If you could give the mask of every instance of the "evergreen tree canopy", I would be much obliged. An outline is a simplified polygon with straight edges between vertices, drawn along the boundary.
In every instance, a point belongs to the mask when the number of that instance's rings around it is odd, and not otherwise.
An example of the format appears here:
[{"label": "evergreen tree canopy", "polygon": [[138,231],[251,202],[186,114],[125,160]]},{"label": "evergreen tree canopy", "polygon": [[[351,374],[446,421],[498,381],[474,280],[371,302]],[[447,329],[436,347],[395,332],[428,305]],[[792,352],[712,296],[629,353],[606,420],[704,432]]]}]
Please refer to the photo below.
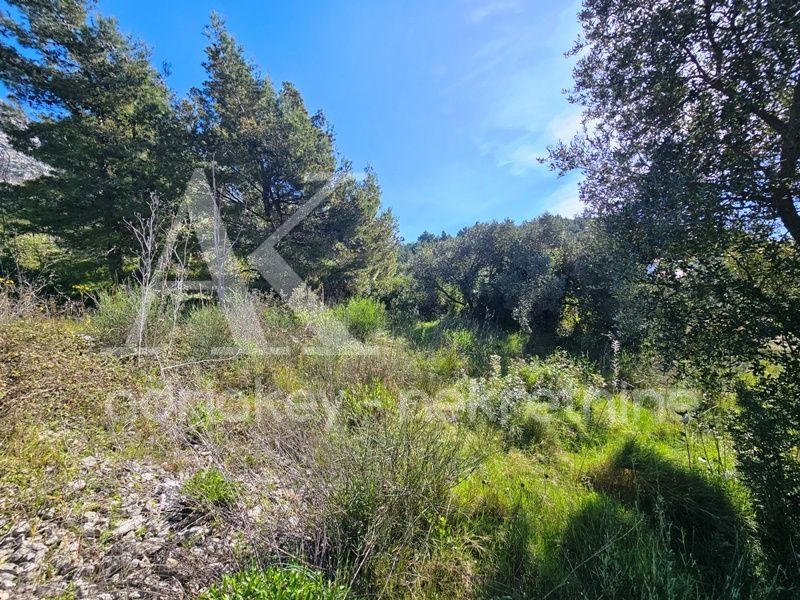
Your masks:
[{"label": "evergreen tree canopy", "polygon": [[3,105],[0,127],[7,133],[14,148],[51,167],[48,175],[4,191],[4,210],[10,212],[18,229],[52,233],[70,250],[85,258],[97,259],[105,257],[110,277],[119,281],[123,276],[123,260],[135,245],[123,222],[144,209],[149,194],[158,193],[166,199],[174,198],[187,179],[183,142],[186,138],[164,82],[150,64],[148,52],[140,43],[121,35],[114,20],[95,13],[91,3],[74,0],[9,1],[18,14],[0,16],[0,76],[9,91],[10,101]]},{"label": "evergreen tree canopy", "polygon": [[206,64],[207,78],[202,87],[193,91],[198,120],[197,146],[205,160],[214,164],[213,178],[221,211],[238,251],[245,254],[257,247],[301,206],[310,200],[333,177],[336,182],[330,194],[321,205],[297,225],[279,247],[291,265],[311,284],[326,286],[326,294],[339,297],[369,290],[378,279],[393,276],[397,245],[396,225],[390,212],[379,214],[381,192],[371,171],[362,182],[352,181],[350,163],[337,164],[333,136],[322,113],[309,114],[298,90],[286,81],[277,91],[270,80],[244,58],[243,50],[227,31],[221,18],[212,15]]},{"label": "evergreen tree canopy", "polygon": [[795,1],[681,0],[665,3],[654,0],[586,0],[580,15],[584,33],[572,53],[579,56],[571,100],[585,107],[586,132],[569,146],[561,145],[552,152],[557,166],[582,169],[586,175],[581,198],[601,214],[618,216],[621,229],[633,233],[633,241],[652,258],[681,249],[693,252],[718,242],[725,232],[734,229],[800,239],[800,173],[800,12]]}]

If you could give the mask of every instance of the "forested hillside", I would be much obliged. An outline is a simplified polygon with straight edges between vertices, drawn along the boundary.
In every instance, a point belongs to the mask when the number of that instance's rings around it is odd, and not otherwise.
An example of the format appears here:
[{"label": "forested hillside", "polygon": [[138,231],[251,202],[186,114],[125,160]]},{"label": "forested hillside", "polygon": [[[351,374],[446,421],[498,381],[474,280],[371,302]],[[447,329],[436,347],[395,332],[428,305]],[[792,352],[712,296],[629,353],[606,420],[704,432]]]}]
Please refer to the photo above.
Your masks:
[{"label": "forested hillside", "polygon": [[204,79],[183,96],[172,90],[144,43],[123,33],[101,4],[79,0],[6,0],[0,21],[0,410],[0,600],[20,598],[332,598],[795,598],[800,590],[800,11],[793,1],[584,0],[578,16],[582,31],[571,52],[575,82],[566,99],[583,110],[580,132],[540,157],[558,173],[581,173],[582,216],[543,215],[520,221],[502,215],[452,231],[404,240],[374,168],[347,160],[324,113],[308,107],[296,85],[271,80],[215,12],[205,28]]}]

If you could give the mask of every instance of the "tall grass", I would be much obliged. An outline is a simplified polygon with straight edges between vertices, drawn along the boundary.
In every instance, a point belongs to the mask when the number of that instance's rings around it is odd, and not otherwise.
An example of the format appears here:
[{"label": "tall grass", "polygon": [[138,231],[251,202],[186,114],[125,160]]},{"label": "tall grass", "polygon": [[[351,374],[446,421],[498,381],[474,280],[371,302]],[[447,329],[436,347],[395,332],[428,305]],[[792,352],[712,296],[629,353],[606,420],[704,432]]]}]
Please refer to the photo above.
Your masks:
[{"label": "tall grass", "polygon": [[315,466],[317,495],[319,500],[321,544],[325,561],[346,572],[357,590],[386,597],[397,597],[415,584],[412,575],[416,566],[428,556],[442,522],[450,513],[450,492],[475,467],[476,457],[467,455],[458,431],[429,420],[421,413],[400,414],[386,406],[366,415],[359,410],[350,418],[346,417],[323,441]]},{"label": "tall grass", "polygon": [[[297,576],[276,566],[229,576],[207,593],[209,598],[288,593],[303,589],[381,598],[756,598],[774,595],[754,529],[752,501],[736,477],[733,457],[702,452],[701,425],[683,422],[672,407],[635,403],[627,393],[614,393],[587,362],[559,352],[545,358],[519,357],[524,340],[469,326],[463,321],[411,326],[392,338],[381,319],[373,320],[376,304],[359,300],[350,305],[350,326],[366,315],[356,331],[378,350],[366,356],[313,356],[302,351],[314,337],[302,321],[267,297],[254,300],[268,343],[287,347],[283,355],[233,356],[223,361],[195,361],[233,343],[224,312],[214,303],[183,309],[166,333],[147,329],[153,341],[165,334],[170,342],[171,384],[177,393],[199,389],[207,393],[177,425],[175,454],[198,450],[210,463],[194,470],[181,491],[196,504],[221,519],[243,507],[276,505],[270,519],[257,523],[240,514],[230,522],[262,530],[264,546],[248,547],[245,559],[268,565],[287,553],[316,570]],[[24,427],[30,419],[102,425],[96,410],[108,388],[135,386],[129,372],[142,366],[98,355],[78,332],[87,322],[17,319],[0,330],[0,405]],[[137,300],[121,294],[104,296],[88,325],[101,336],[98,345],[118,343],[130,322]],[[449,388],[484,406],[474,417],[456,406],[448,421],[438,418],[430,397]],[[270,408],[259,418],[228,419],[224,404],[211,402],[220,389],[238,391],[231,401]],[[5,449],[14,457],[37,451],[18,429]]]}]

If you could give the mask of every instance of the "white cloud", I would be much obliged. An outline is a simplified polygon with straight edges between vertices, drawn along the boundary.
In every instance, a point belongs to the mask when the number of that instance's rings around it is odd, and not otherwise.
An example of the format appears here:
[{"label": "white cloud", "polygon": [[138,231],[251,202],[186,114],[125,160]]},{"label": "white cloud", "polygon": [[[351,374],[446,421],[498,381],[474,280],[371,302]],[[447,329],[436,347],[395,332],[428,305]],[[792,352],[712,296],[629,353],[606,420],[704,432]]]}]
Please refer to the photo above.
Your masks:
[{"label": "white cloud", "polygon": [[547,131],[553,141],[569,141],[581,130],[582,112],[579,107],[574,106],[570,106],[570,108],[566,109],[551,119],[547,126]]},{"label": "white cloud", "polygon": [[579,199],[578,183],[575,179],[564,184],[548,197],[543,204],[543,212],[547,212],[551,214],[572,218],[580,214],[584,211],[585,207],[584,203]]},{"label": "white cloud", "polygon": [[547,212],[565,217],[571,218],[580,214],[584,211],[585,207],[584,203],[576,196],[562,201]]},{"label": "white cloud", "polygon": [[517,176],[522,176],[537,168],[542,168],[538,160],[543,156],[543,152],[539,146],[526,142],[524,138],[504,145],[487,146],[485,152],[494,156],[498,166],[508,169],[511,174]]},{"label": "white cloud", "polygon": [[[577,24],[574,17],[579,5],[572,3],[563,10],[535,12],[535,6],[522,0],[495,0],[472,8],[469,20],[481,25],[475,29],[474,49],[468,61],[451,69],[452,77],[445,85],[442,93],[443,103],[449,108],[458,107],[456,111],[476,115],[475,120],[469,125],[471,136],[483,155],[490,156],[496,165],[515,176],[527,176],[541,167],[537,159],[547,154],[547,148],[558,141],[571,139],[580,128],[580,110],[568,104],[559,92],[571,83],[571,66],[563,55],[577,34]],[[515,11],[524,9],[526,18],[521,18]]]},{"label": "white cloud", "polygon": [[467,18],[471,23],[478,24],[494,16],[511,12],[518,12],[523,4],[520,0],[496,0],[492,2],[482,2],[474,6],[467,14]]}]

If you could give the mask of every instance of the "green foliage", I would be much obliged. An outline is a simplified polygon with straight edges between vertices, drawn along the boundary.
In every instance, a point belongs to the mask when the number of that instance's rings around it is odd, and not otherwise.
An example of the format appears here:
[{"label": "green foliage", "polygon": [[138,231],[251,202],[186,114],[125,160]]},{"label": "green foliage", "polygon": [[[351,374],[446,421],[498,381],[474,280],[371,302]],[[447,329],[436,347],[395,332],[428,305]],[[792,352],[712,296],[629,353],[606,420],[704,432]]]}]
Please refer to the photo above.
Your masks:
[{"label": "green foliage", "polygon": [[357,385],[343,391],[341,408],[345,411],[348,421],[355,426],[384,413],[395,413],[398,409],[398,403],[391,393],[382,382],[377,381],[367,385]]},{"label": "green foliage", "polygon": [[[668,11],[657,1],[635,2],[586,1],[580,15],[583,32],[573,51],[578,58],[571,99],[585,108],[585,118],[601,126],[589,128],[569,146],[559,145],[551,154],[557,168],[583,170],[582,194],[611,234],[648,266],[646,285],[639,287],[652,306],[649,327],[664,356],[701,379],[711,407],[730,390],[739,370],[754,370],[758,379],[762,359],[796,371],[793,355],[800,328],[798,289],[800,215],[798,211],[800,104],[796,75],[800,46],[775,42],[779,39],[796,39],[800,18],[792,2],[763,3],[752,1],[674,2]],[[739,389],[742,413],[730,422],[743,473],[756,501],[761,536],[782,571],[797,585],[797,509],[798,503],[796,386],[789,374],[778,382],[765,379],[749,389]]]},{"label": "green foliage", "polygon": [[181,351],[185,356],[200,359],[212,358],[214,349],[228,348],[232,346],[233,341],[225,312],[218,304],[208,304],[191,309],[181,329],[180,340]]},{"label": "green foliage", "polygon": [[325,579],[322,574],[303,567],[290,565],[281,567],[273,566],[262,569],[252,569],[224,576],[221,582],[199,596],[201,600],[344,600],[348,595],[348,589]]},{"label": "green foliage", "polygon": [[300,325],[300,321],[295,313],[277,297],[273,295],[261,295],[255,297],[260,308],[261,321],[264,328],[280,336],[284,336],[296,333]]},{"label": "green foliage", "polygon": [[15,1],[9,3],[19,15],[16,19],[4,13],[0,25],[3,35],[0,77],[9,93],[8,101],[2,104],[1,126],[15,149],[52,168],[47,177],[34,178],[17,187],[4,208],[22,229],[37,233],[57,234],[60,244],[75,252],[79,258],[107,262],[107,280],[122,281],[124,257],[131,256],[133,240],[123,223],[143,208],[151,191],[173,200],[186,177],[184,124],[171,105],[169,92],[142,45],[120,33],[114,20],[98,15],[91,3],[71,0],[64,2],[31,3]]},{"label": "green foliage", "polygon": [[744,479],[752,489],[765,548],[785,570],[783,575],[796,586],[800,586],[800,558],[797,553],[800,543],[800,366],[793,360],[786,363],[779,375],[764,375],[752,387],[740,386],[739,393],[741,409],[734,422],[740,467]]},{"label": "green foliage", "polygon": [[795,249],[780,242],[739,237],[734,245],[717,255],[698,257],[677,281],[665,273],[656,275],[673,290],[662,294],[654,312],[660,327],[654,339],[663,354],[680,359],[678,366],[699,380],[707,396],[708,409],[716,409],[730,392],[737,391],[739,408],[723,407],[729,413],[725,423],[732,435],[741,471],[753,494],[757,509],[756,513],[765,550],[776,561],[775,568],[791,576],[797,572],[796,556],[791,548],[799,538],[797,502],[786,500],[800,495],[796,448],[798,444],[797,429],[800,418],[796,409],[797,387],[795,375],[797,366],[791,350],[800,331],[800,315],[797,311],[799,260]]},{"label": "green foliage", "polygon": [[410,267],[419,288],[419,308],[425,317],[437,316],[437,308],[444,307],[456,312],[463,312],[476,319],[490,321],[502,327],[516,326],[529,333],[533,328],[548,333],[554,333],[564,295],[564,250],[570,228],[580,229],[579,223],[547,215],[517,227],[509,221],[480,224],[464,229],[456,236],[439,238],[422,236],[411,248]]},{"label": "green foliage", "polygon": [[238,496],[237,487],[232,483],[217,469],[212,467],[198,471],[183,483],[182,490],[185,495],[200,505],[208,508],[215,507],[227,507],[233,505],[236,501]]},{"label": "green foliage", "polygon": [[443,387],[451,385],[465,373],[474,376],[486,374],[491,367],[491,357],[498,354],[504,364],[512,359],[523,357],[528,336],[520,332],[506,332],[492,325],[460,316],[449,316],[435,321],[409,322],[395,322],[394,328],[407,338],[412,345],[420,351],[419,361],[426,374],[432,376],[431,384],[422,387],[433,394]]},{"label": "green foliage", "polygon": [[323,542],[328,558],[340,567],[345,566],[362,591],[374,593],[384,588],[397,560],[408,562],[408,569],[428,553],[433,542],[439,518],[448,514],[450,491],[469,471],[475,459],[464,455],[464,445],[457,432],[436,421],[430,421],[408,406],[403,413],[384,411],[366,419],[361,418],[331,432],[318,455],[318,493],[323,500],[322,513]]},{"label": "green foliage", "polygon": [[630,346],[638,346],[645,336],[648,315],[642,294],[637,291],[637,279],[644,271],[626,247],[607,234],[593,221],[581,218],[572,220],[545,215],[519,225],[510,222],[477,224],[462,230],[455,236],[422,235],[417,242],[409,246],[404,257],[411,287],[404,302],[412,305],[411,311],[427,319],[455,315],[490,325],[498,330],[517,333],[516,347],[504,349],[517,356],[524,350],[535,350],[545,353],[562,346],[592,353],[596,357],[603,353],[602,336],[613,330]]},{"label": "green foliage", "polygon": [[135,324],[139,309],[141,305],[141,296],[130,291],[119,291],[115,292],[100,292],[97,297],[97,307],[91,318],[91,329],[99,345],[106,347],[119,347],[125,345],[129,335]]},{"label": "green foliage", "polygon": [[205,435],[212,432],[216,426],[224,421],[224,416],[216,407],[205,402],[199,402],[191,407],[187,416],[186,423],[189,435],[196,439],[200,439]]},{"label": "green foliage", "polygon": [[701,596],[701,590],[693,574],[694,566],[672,551],[670,534],[663,521],[650,530],[636,513],[626,510],[607,498],[590,499],[572,516],[563,536],[562,559],[564,565],[575,565],[574,571],[568,574],[568,579],[559,581],[560,567],[547,574],[549,581],[542,588],[551,587],[551,598],[569,598],[598,595],[609,598],[678,599]]},{"label": "green foliage", "polygon": [[484,419],[499,429],[508,444],[523,448],[535,446],[555,447],[559,445],[574,447],[591,442],[603,427],[595,408],[602,396],[597,394],[603,379],[590,371],[586,365],[571,359],[565,353],[556,353],[546,359],[512,360],[507,366],[504,373],[499,356],[493,356],[491,373],[484,377],[466,380],[465,387],[470,403],[465,418],[471,421]]},{"label": "green foliage", "polygon": [[[321,112],[311,113],[292,83],[277,87],[252,64],[216,15],[209,26],[205,82],[178,106],[145,49],[84,0],[11,1],[0,19],[0,79],[8,94],[0,106],[1,143],[36,166],[32,177],[0,184],[0,408],[4,413],[0,485],[10,498],[40,485],[50,500],[64,487],[71,438],[48,428],[100,431],[110,391],[137,388],[135,373],[95,347],[167,347],[162,368],[176,378],[196,376],[207,388],[250,385],[323,397],[320,408],[341,408],[330,429],[285,430],[314,449],[297,459],[310,477],[304,490],[316,559],[372,597],[730,598],[767,596],[773,572],[788,597],[800,587],[800,366],[796,358],[800,327],[800,212],[800,88],[797,83],[800,19],[793,2],[687,1],[585,0],[572,99],[585,107],[589,127],[570,146],[560,145],[551,154],[557,168],[583,170],[582,197],[600,219],[545,216],[517,225],[508,221],[475,224],[453,236],[424,234],[400,253],[395,218],[381,207],[381,190],[374,172],[355,182],[349,162],[338,159],[331,128]],[[204,361],[234,343],[222,306],[208,302],[183,313],[179,296],[148,302],[141,289],[100,292],[84,339],[74,321],[38,318],[57,309],[54,295],[43,300],[23,280],[34,276],[46,290],[84,299],[127,276],[148,279],[133,266],[146,264],[125,224],[146,209],[152,193],[163,199],[167,220],[193,163],[213,164],[214,195],[232,238],[237,264],[324,187],[314,174],[334,174],[324,203],[298,223],[277,249],[313,289],[319,290],[355,337],[381,347],[378,356],[308,356],[311,324],[266,297],[256,304],[269,343],[290,348],[288,356]],[[346,589],[300,567],[271,567],[227,576],[205,598],[345,597]],[[230,427],[212,404],[198,403],[184,424],[193,443],[222,445],[262,439],[250,422]],[[673,384],[675,373],[693,376],[704,402],[681,408],[682,422],[673,418],[674,407],[634,403],[626,388]],[[199,471],[184,483],[183,493],[206,510],[237,504],[241,489],[215,468]],[[470,400],[457,423],[430,420],[439,404],[409,405],[402,393],[413,388],[434,396],[454,385]],[[588,353],[612,378],[607,384],[588,364],[555,347]],[[188,274],[204,274],[187,237]],[[406,339],[390,337],[388,303],[393,325]],[[46,482],[51,465],[59,476]]]},{"label": "green foliage", "polygon": [[[800,236],[800,218],[797,211],[798,154],[788,141],[799,126],[792,117],[800,107],[800,96],[793,94],[796,84],[794,73],[800,51],[794,44],[780,45],[774,41],[795,36],[800,19],[790,3],[769,4],[720,0],[702,5],[682,0],[665,12],[656,0],[640,3],[591,0],[580,13],[583,33],[573,52],[580,53],[571,98],[586,109],[587,116],[604,124],[569,147],[559,146],[553,156],[561,167],[586,169],[585,196],[600,212],[618,214],[627,219],[628,232],[638,237],[641,251],[656,252],[647,258],[674,255],[675,249],[694,245],[694,254],[704,254],[730,227],[768,235],[779,223],[796,241]],[[627,13],[636,6],[635,19],[620,21],[610,17]],[[742,27],[742,23],[759,23],[756,29]]]},{"label": "green foliage", "polygon": [[[298,423],[269,417],[267,422],[226,422],[218,405],[198,402],[186,419],[192,442],[213,448],[219,467],[200,470],[185,481],[181,490],[197,513],[219,514],[250,506],[252,487],[237,484],[226,474],[244,468],[274,472],[274,448],[280,448],[280,485],[301,498],[297,546],[290,548],[325,573],[337,573],[336,585],[314,571],[297,577],[286,568],[249,569],[225,578],[207,592],[206,598],[243,597],[345,597],[349,590],[371,597],[522,598],[540,597],[677,598],[761,598],[770,594],[770,565],[763,563],[752,523],[762,501],[757,495],[754,507],[736,479],[730,459],[714,460],[700,447],[717,441],[699,439],[706,424],[699,416],[683,424],[669,405],[661,412],[637,406],[626,394],[592,394],[604,384],[586,362],[560,352],[546,358],[491,358],[490,373],[464,384],[491,407],[507,406],[506,420],[437,418],[442,407],[399,396],[400,391],[419,386],[423,374],[411,365],[445,350],[458,357],[484,351],[487,332],[460,325],[425,330],[444,346],[428,355],[386,335],[376,339],[382,354],[368,357],[310,357],[298,352],[270,358],[263,373],[304,390],[326,390],[338,410],[328,416],[325,400],[319,418]],[[69,481],[69,437],[55,437],[38,424],[45,418],[45,397],[52,401],[49,422],[94,423],[106,388],[115,389],[125,373],[112,358],[99,356],[83,339],[65,335],[76,325],[63,321],[48,335],[47,318],[32,325],[14,320],[0,332],[0,405],[21,407],[10,418],[26,417],[0,458],[0,486],[40,506],[58,496]],[[764,365],[770,379],[750,375],[739,378],[758,398],[771,397],[770,380],[792,392],[783,370]],[[236,357],[223,368],[204,368],[196,373],[206,387],[228,387],[231,365],[249,369],[252,357]],[[281,324],[287,316],[265,307],[265,322]],[[44,353],[66,344],[49,364],[36,366]],[[288,337],[301,334],[302,327],[287,319]],[[62,380],[77,379],[82,383],[61,391]],[[26,475],[18,466],[23,459],[30,465]],[[793,513],[783,508],[784,527]],[[18,373],[31,371],[35,377],[29,381]],[[731,444],[719,428],[720,444]],[[58,478],[46,479],[54,464]],[[92,392],[86,382],[103,387]],[[753,437],[756,450],[765,443]],[[778,507],[778,494],[768,500]]]},{"label": "green foliage", "polygon": [[141,347],[158,347],[167,341],[172,331],[173,325],[168,305],[162,297],[152,293],[149,304],[144,311],[144,323],[137,321],[143,308],[144,295],[141,288],[120,288],[109,291],[101,291],[95,296],[96,308],[90,315],[89,326],[92,335],[100,347],[108,348],[123,347],[130,341],[135,348],[139,343],[137,324],[142,325]]},{"label": "green foliage", "polygon": [[[703,590],[723,596],[735,589],[742,593],[748,592],[755,576],[753,551],[740,541],[751,538],[747,498],[734,483],[699,469],[680,468],[655,449],[629,440],[607,463],[603,471],[595,474],[593,480],[596,488],[610,494],[631,507],[635,507],[663,531],[674,552],[683,554],[700,576]],[[718,568],[719,563],[738,566],[737,580],[731,580],[729,573],[721,573]],[[708,515],[713,506],[713,518]]]},{"label": "green foliage", "polygon": [[[209,44],[206,50],[206,80],[200,89],[193,90],[193,104],[198,117],[198,147],[204,160],[216,162],[214,180],[222,195],[240,200],[222,204],[222,215],[229,228],[239,232],[233,247],[238,256],[244,256],[253,251],[299,207],[319,193],[323,194],[324,205],[304,218],[280,245],[280,251],[310,286],[324,288],[328,298],[344,298],[359,293],[368,293],[371,285],[395,274],[398,241],[395,221],[390,212],[380,212],[380,189],[373,172],[360,182],[353,180],[350,163],[337,164],[332,133],[322,112],[309,113],[298,90],[287,81],[277,90],[271,80],[245,59],[244,51],[226,29],[223,20],[214,14],[208,32]],[[319,174],[326,178],[336,176],[327,194]]]},{"label": "green foliage", "polygon": [[59,248],[53,236],[42,234],[28,233],[16,236],[9,241],[9,249],[18,268],[24,272],[35,273],[46,272],[57,261],[64,256],[63,250]]},{"label": "green foliage", "polygon": [[335,311],[336,316],[343,321],[352,335],[362,341],[366,341],[375,335],[386,327],[388,321],[385,305],[371,298],[352,298],[344,304],[338,306]]},{"label": "green foliage", "polygon": [[[485,540],[477,567],[483,582],[478,598],[559,598],[594,597],[599,594],[609,598],[768,598],[776,590],[759,575],[758,550],[749,527],[747,498],[735,484],[682,463],[679,449],[641,441],[619,444],[619,436],[612,436],[599,444],[574,448],[555,443],[546,449],[546,458],[513,450],[493,456],[457,489],[454,502],[477,536]],[[639,440],[655,440],[662,432],[635,426]]]},{"label": "green foliage", "polygon": [[533,391],[537,389],[571,392],[576,392],[587,386],[600,387],[604,385],[604,380],[584,361],[572,357],[563,351],[556,351],[543,359],[536,357],[523,361],[517,361],[513,366],[518,370],[520,378],[524,381],[527,391]]}]

